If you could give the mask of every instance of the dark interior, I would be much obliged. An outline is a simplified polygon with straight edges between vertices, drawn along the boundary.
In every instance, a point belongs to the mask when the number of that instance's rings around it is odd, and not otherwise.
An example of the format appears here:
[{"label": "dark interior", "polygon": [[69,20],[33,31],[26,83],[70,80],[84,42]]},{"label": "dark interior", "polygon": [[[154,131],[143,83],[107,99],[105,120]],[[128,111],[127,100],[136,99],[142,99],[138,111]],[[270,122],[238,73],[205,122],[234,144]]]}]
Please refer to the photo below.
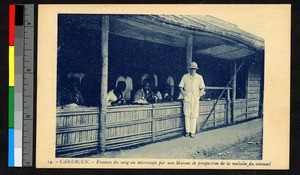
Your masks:
[{"label": "dark interior", "polygon": [[[81,82],[80,89],[85,102],[83,106],[98,106],[100,102],[100,89],[102,60],[101,55],[101,31],[88,29],[80,27],[86,25],[92,16],[94,20],[96,15],[58,15],[58,56],[57,67],[58,83],[57,90],[58,92],[67,87],[70,82],[66,75],[71,72],[76,73],[84,73],[85,75]],[[133,80],[134,92],[140,88],[141,76],[145,73],[151,74],[155,73],[158,77],[158,84],[160,88],[163,88],[168,74],[173,75],[175,82],[175,87],[178,85],[182,75],[187,72],[186,65],[186,48],[182,48],[124,37],[111,34],[109,36],[109,47],[108,87],[108,91],[114,88],[117,77],[121,75],[129,75]],[[194,53],[193,60],[197,62],[199,67],[198,73],[203,76],[206,86],[220,87],[224,87],[230,79],[230,65],[231,61]],[[237,98],[245,98],[246,69],[243,67],[237,77]],[[222,90],[216,90],[212,91],[208,90],[207,98],[216,99]],[[175,97],[178,97],[178,88],[175,88]],[[99,21],[93,22],[101,24],[101,19],[99,14]]]}]

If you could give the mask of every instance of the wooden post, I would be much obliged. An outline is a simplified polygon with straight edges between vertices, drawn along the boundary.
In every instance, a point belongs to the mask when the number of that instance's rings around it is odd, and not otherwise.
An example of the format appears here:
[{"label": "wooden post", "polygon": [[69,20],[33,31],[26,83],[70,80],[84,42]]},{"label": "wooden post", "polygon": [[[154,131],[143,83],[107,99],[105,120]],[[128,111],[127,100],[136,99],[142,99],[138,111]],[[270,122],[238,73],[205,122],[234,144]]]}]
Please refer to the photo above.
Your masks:
[{"label": "wooden post", "polygon": [[107,106],[106,102],[108,78],[108,43],[109,23],[109,16],[105,14],[102,18],[101,35],[101,47],[102,65],[102,69],[101,88],[101,95],[100,113],[99,118],[100,116],[99,123],[99,130],[98,134],[99,140],[99,147],[101,152],[105,152],[105,140],[106,122]]},{"label": "wooden post", "polygon": [[155,141],[156,140],[155,136],[156,132],[156,120],[155,107],[156,106],[152,105],[152,141]]},{"label": "wooden post", "polygon": [[232,75],[230,76],[233,76],[233,79],[231,83],[232,91],[231,97],[232,101],[232,105],[230,106],[232,106],[231,119],[231,123],[235,123],[235,108],[236,92],[236,79],[237,65],[236,61],[233,61],[232,64],[231,68],[232,72],[231,70]]},{"label": "wooden post", "polygon": [[265,59],[259,59],[257,60],[262,60],[262,61],[259,62],[261,71],[260,72],[260,88],[259,97],[260,95],[259,102],[259,117],[263,117],[263,111],[264,97],[264,93],[263,95],[264,89],[264,64],[265,64],[263,60],[264,60]]},{"label": "wooden post", "polygon": [[[216,109],[215,107],[213,113],[214,122],[214,126],[215,128],[217,124],[216,121]],[[214,103],[216,103],[216,100],[214,100]]]},{"label": "wooden post", "polygon": [[248,96],[249,92],[248,94],[249,88],[249,66],[247,66],[246,82],[246,88],[245,93],[246,97],[245,95],[246,99],[246,119],[250,118],[249,117],[248,114],[249,116],[248,112],[249,114],[249,108],[248,110],[249,102],[249,94]]},{"label": "wooden post", "polygon": [[227,92],[227,100],[226,98],[227,102],[226,116],[225,123],[226,121],[226,125],[228,125],[230,120],[230,115],[231,117],[230,110],[231,103],[230,94],[230,90],[228,87]]},{"label": "wooden post", "polygon": [[190,35],[187,39],[187,59],[186,61],[188,67],[192,61],[193,51],[193,35]]}]

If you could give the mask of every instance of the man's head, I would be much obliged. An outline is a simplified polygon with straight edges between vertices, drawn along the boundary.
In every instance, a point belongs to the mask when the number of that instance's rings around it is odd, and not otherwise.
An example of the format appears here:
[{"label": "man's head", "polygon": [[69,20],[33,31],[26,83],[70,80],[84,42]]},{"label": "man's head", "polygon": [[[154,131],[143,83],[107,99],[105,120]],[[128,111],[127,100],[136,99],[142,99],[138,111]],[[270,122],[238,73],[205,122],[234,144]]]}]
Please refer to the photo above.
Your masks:
[{"label": "man's head", "polygon": [[150,80],[149,79],[145,79],[143,82],[143,89],[146,90],[150,90]]},{"label": "man's head", "polygon": [[194,76],[195,75],[198,68],[198,66],[196,62],[191,62],[191,63],[188,67],[188,71],[190,75]]},{"label": "man's head", "polygon": [[123,92],[126,88],[126,83],[124,81],[120,81],[117,83],[117,87],[115,88],[115,92],[119,93]]}]

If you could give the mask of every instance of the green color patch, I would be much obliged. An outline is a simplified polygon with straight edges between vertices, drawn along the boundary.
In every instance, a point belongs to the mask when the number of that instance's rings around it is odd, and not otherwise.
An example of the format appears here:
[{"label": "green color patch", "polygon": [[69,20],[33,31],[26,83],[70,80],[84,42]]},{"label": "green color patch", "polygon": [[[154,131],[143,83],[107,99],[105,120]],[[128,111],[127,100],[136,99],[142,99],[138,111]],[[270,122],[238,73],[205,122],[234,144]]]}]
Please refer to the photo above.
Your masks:
[{"label": "green color patch", "polygon": [[9,89],[9,108],[8,106],[9,110],[9,117],[8,124],[9,128],[14,128],[14,87],[10,86]]}]

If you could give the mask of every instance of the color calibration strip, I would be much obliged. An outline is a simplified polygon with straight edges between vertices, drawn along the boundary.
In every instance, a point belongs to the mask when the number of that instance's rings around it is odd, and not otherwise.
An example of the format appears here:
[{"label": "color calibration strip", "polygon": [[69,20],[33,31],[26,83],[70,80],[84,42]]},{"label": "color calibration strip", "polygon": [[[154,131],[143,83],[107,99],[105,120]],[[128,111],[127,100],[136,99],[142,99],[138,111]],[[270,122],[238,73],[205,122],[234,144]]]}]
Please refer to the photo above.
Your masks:
[{"label": "color calibration strip", "polygon": [[11,167],[15,166],[14,141],[14,36],[15,30],[14,32],[15,26],[15,5],[9,5],[9,118],[8,122],[9,128],[9,135],[8,162],[8,166]]},{"label": "color calibration strip", "polygon": [[34,37],[34,5],[10,5],[9,8],[9,160],[8,165],[11,167],[17,167],[32,166],[33,135],[33,71]]}]

